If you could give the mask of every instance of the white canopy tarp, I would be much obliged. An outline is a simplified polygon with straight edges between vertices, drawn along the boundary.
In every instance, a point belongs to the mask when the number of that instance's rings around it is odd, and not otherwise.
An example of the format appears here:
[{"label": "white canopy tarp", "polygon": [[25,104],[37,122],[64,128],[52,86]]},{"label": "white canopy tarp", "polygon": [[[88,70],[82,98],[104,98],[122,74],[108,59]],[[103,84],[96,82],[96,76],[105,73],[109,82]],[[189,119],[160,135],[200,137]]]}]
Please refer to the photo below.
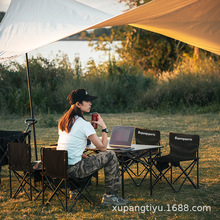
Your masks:
[{"label": "white canopy tarp", "polygon": [[91,7],[85,5],[73,0],[12,0],[8,10],[0,26],[0,62],[7,61],[25,53],[79,32],[90,29],[111,26],[125,25],[128,24],[164,35],[198,47],[219,55],[220,55],[220,0],[155,0],[149,3],[114,17],[108,14]]},{"label": "white canopy tarp", "polygon": [[0,63],[14,58],[25,53],[46,45],[74,34],[82,31],[93,25],[112,17],[113,16],[73,0],[11,0],[11,3],[0,26]]}]

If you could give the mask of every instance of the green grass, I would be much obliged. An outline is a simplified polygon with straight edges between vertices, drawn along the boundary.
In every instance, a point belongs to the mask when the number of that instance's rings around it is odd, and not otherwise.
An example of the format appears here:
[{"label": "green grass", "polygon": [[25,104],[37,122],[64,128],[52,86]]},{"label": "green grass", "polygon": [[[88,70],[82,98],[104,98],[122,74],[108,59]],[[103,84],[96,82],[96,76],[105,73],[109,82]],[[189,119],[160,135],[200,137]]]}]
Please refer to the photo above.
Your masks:
[{"label": "green grass", "polygon": [[[99,172],[99,187],[95,187],[95,181],[92,182],[92,186],[88,188],[96,202],[96,207],[92,206],[83,199],[79,201],[71,213],[66,213],[57,205],[53,205],[46,207],[42,207],[40,199],[35,202],[29,202],[24,195],[20,196],[16,199],[10,199],[9,194],[9,188],[8,167],[4,166],[1,174],[2,178],[2,182],[0,186],[0,219],[188,219],[220,219],[219,200],[220,185],[219,182],[219,160],[220,152],[219,148],[220,136],[220,119],[219,114],[209,113],[211,114],[186,115],[182,115],[138,113],[131,113],[127,114],[104,114],[102,115],[110,131],[111,131],[114,125],[125,125],[157,129],[161,130],[161,143],[164,147],[161,153],[165,154],[169,152],[168,141],[168,134],[170,131],[200,135],[200,188],[195,190],[188,181],[179,193],[174,193],[165,181],[163,181],[156,185],[153,192],[153,196],[149,196],[149,176],[140,187],[135,187],[129,176],[125,176],[125,195],[130,201],[128,208],[132,206],[139,206],[141,210],[123,212],[123,211],[114,212],[112,207],[104,207],[100,204],[102,196],[104,192],[104,176],[103,171]],[[58,138],[57,127],[44,127],[54,125],[54,123],[41,123],[43,116],[39,116],[39,121],[36,127],[36,131],[38,150],[38,156],[40,147],[46,146],[56,143]],[[7,116],[0,116],[0,130],[25,130],[26,126],[24,123],[25,117]],[[156,211],[155,213],[145,210],[145,214],[143,209],[145,205],[157,207],[156,206],[167,208],[168,206],[173,207],[176,205],[188,207],[197,206],[195,207],[207,206],[211,207],[211,211],[199,211],[195,212],[183,211]],[[50,121],[52,116],[56,123],[61,115],[50,115]],[[98,135],[101,134],[99,128]],[[86,116],[88,120],[90,116]],[[178,174],[175,171],[174,175]]]}]

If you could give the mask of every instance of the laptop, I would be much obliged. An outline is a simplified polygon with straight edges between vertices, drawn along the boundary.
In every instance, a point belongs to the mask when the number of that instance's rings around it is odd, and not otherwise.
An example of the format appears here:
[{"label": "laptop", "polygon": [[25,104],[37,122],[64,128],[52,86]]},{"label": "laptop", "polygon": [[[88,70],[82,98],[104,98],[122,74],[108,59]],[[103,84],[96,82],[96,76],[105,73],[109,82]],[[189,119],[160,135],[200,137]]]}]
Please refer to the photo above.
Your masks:
[{"label": "laptop", "polygon": [[134,127],[122,126],[114,126],[112,132],[109,144],[110,147],[115,148],[131,148],[132,141],[135,128]]}]

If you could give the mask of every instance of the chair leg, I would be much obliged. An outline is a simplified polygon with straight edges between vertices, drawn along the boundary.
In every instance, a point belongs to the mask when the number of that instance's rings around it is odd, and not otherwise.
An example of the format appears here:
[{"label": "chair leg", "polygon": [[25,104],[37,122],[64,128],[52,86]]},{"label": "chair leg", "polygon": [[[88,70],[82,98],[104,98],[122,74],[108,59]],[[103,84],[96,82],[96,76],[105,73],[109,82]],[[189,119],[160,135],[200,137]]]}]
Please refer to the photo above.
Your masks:
[{"label": "chair leg", "polygon": [[140,187],[143,182],[148,174],[149,173],[149,169],[148,171],[146,167],[144,170],[147,170],[144,176],[138,184],[134,179],[131,174],[132,173],[136,176],[134,172],[128,167],[127,166],[125,170],[129,175],[130,177],[136,186]]},{"label": "chair leg", "polygon": [[172,165],[170,171],[171,171],[170,178],[171,185],[173,183],[172,176]]},{"label": "chair leg", "polygon": [[139,177],[139,163],[137,161],[136,165],[137,163],[137,174]]},{"label": "chair leg", "polygon": [[163,172],[165,173],[163,173],[160,171],[159,170],[160,173],[157,177],[155,181],[152,185],[152,188],[160,179],[161,181],[162,177],[166,180],[166,182],[170,185],[174,192],[177,192],[173,186],[170,182],[166,177],[165,174],[170,170],[172,166],[171,166],[167,168],[168,169]]},{"label": "chair leg", "polygon": [[[49,185],[48,185],[51,190],[52,190],[52,194],[51,194],[49,199],[47,201],[45,205],[47,206],[53,198],[56,194],[56,196],[60,203],[63,209],[63,210],[67,211],[67,187],[65,187],[65,192],[66,190],[65,194],[61,189],[60,191],[60,187],[63,182],[64,181],[66,180],[62,179],[57,186],[52,186],[52,185],[48,179],[47,176],[45,176],[46,180],[47,181]],[[60,193],[62,192],[65,196],[66,204],[66,208],[63,203],[57,194],[58,192]],[[67,186],[67,183],[64,184]]]},{"label": "chair leg", "polygon": [[[11,194],[11,198],[16,198],[19,193],[20,193],[22,189],[26,195],[31,202],[33,195],[32,197],[33,188],[36,192],[40,192],[32,185],[32,174],[28,172],[22,177],[20,174],[15,171],[13,171],[14,174],[20,184],[17,189],[13,196],[12,195],[12,191]],[[30,197],[27,193],[24,187],[27,183],[30,187]],[[19,180],[21,179],[22,181]],[[11,188],[12,190],[12,187]]]},{"label": "chair leg", "polygon": [[44,194],[45,190],[44,185],[44,175],[42,173],[42,204],[44,207]]},{"label": "chair leg", "polygon": [[30,199],[32,202],[32,186],[31,188],[32,184],[31,180],[32,180],[31,176],[32,176],[30,172],[29,171],[30,178],[29,176],[30,184]]},{"label": "chair leg", "polygon": [[10,198],[12,198],[12,184],[11,173],[11,169],[9,169],[9,173],[10,187]]},{"label": "chair leg", "polygon": [[199,157],[196,162],[197,164],[197,189],[199,189]]},{"label": "chair leg", "polygon": [[65,210],[67,213],[68,209],[67,198],[67,180],[65,180],[65,197],[66,205]]},{"label": "chair leg", "polygon": [[190,174],[192,170],[195,165],[195,162],[194,162],[189,172],[188,171],[188,175],[183,168],[179,165],[179,167],[185,175],[186,176],[184,180],[178,190],[178,192],[179,192],[186,180],[187,178],[189,180],[194,187],[194,188],[198,188],[196,186],[190,178],[189,175]]},{"label": "chair leg", "polygon": [[[183,171],[173,182],[173,184],[179,180],[180,178],[184,173]],[[186,169],[185,167],[185,171],[186,171],[191,167],[194,162],[194,160],[191,164],[190,163]]]},{"label": "chair leg", "polygon": [[[87,201],[93,205],[94,205],[94,202],[91,197],[89,192],[87,191],[86,187],[88,186],[89,182],[90,181],[92,177],[91,176],[84,186],[80,189],[73,183],[72,183],[75,187],[77,189],[78,193],[75,198],[75,200],[72,206],[70,207],[69,212],[71,212],[71,211],[75,205],[77,201],[78,201],[81,196],[87,200]],[[85,191],[86,191],[89,197],[89,199],[82,193]]]},{"label": "chair leg", "polygon": [[[57,185],[55,189],[52,185],[51,185],[49,181],[48,182],[50,186],[50,187],[53,191],[52,195],[50,197],[46,203],[46,205],[50,203],[50,202],[56,194],[57,197],[59,201],[60,200],[57,194],[56,193],[59,189],[60,185],[62,184],[63,180],[61,180],[59,184],[58,183],[58,187]],[[65,209],[64,206],[63,208]]]},{"label": "chair leg", "polygon": [[96,181],[96,186],[98,186],[99,177],[97,172]]},{"label": "chair leg", "polygon": [[[43,184],[41,180],[41,189],[42,190],[38,191],[38,193],[34,200],[35,201],[38,199],[41,194],[42,194],[42,202],[44,200],[43,195],[43,190],[45,193],[46,187],[47,189],[48,184],[43,181]],[[45,203],[41,204],[44,205],[44,204]],[[45,187],[45,185],[46,185],[46,186]]]},{"label": "chair leg", "polygon": [[[149,163],[144,157],[143,159],[145,160],[138,159],[140,158],[134,158],[136,159],[132,159],[134,160],[128,164],[123,164],[123,166],[122,166],[122,159],[121,162],[120,160],[122,168],[123,167],[124,167],[124,172],[127,172],[135,185],[139,187],[143,182],[148,174],[150,170],[150,168],[148,168],[149,164]],[[139,183],[136,182],[132,175],[132,174],[137,177],[140,177],[144,172],[145,171],[146,171],[145,175],[142,178]],[[135,173],[130,167],[134,164],[135,164],[137,165],[136,169],[137,167],[137,173]],[[152,168],[152,173],[155,178],[156,178],[157,175],[156,174],[154,170]],[[144,167],[142,171],[141,170],[141,173],[139,168],[140,168],[139,164],[140,164]],[[121,174],[122,176],[122,171]]]},{"label": "chair leg", "polygon": [[98,186],[98,171],[93,175],[96,179],[96,186]]},{"label": "chair leg", "polygon": [[[24,187],[27,181],[26,178],[28,174],[27,172],[23,178],[17,173],[18,172],[13,171],[15,175],[15,176],[20,184],[17,189],[15,193],[14,192],[14,196],[12,196],[12,198],[16,198],[18,194],[22,189],[26,195],[30,201],[31,199],[27,193]],[[19,178],[22,178],[22,181],[19,180]],[[23,184],[24,182],[24,186]]]}]

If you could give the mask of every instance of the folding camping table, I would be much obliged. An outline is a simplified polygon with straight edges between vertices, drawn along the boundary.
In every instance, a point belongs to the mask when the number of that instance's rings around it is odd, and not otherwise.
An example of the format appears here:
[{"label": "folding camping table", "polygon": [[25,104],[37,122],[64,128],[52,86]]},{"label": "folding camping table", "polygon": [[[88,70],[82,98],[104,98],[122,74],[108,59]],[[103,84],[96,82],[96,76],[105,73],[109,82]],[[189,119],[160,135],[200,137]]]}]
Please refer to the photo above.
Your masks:
[{"label": "folding camping table", "polygon": [[[152,151],[159,148],[161,148],[164,146],[152,145],[145,145],[133,144],[132,143],[131,148],[113,148],[108,146],[107,149],[112,150],[114,150],[118,158],[121,169],[122,187],[122,196],[124,199],[124,193],[125,195],[124,188],[124,173],[128,168],[126,165],[126,161],[124,161],[124,158],[129,158],[129,160],[134,160],[143,164],[149,167],[150,175],[150,195],[152,195],[153,186],[152,185],[152,164],[153,166],[152,159]],[[147,162],[136,159],[136,158],[133,153],[136,152],[140,151],[142,150],[149,150],[149,159],[147,164]],[[91,150],[97,152],[100,150],[97,148],[92,144],[88,146],[87,145],[86,151]]]}]

